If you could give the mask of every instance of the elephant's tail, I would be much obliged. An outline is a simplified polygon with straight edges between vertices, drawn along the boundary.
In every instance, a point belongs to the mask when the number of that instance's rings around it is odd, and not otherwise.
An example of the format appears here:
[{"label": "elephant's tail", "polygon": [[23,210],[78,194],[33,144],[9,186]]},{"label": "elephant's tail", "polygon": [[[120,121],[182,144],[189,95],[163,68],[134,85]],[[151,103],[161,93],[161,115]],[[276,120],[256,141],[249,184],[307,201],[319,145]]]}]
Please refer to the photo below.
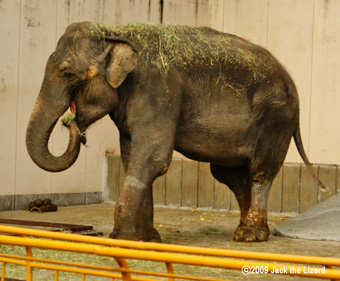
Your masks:
[{"label": "elephant's tail", "polygon": [[329,192],[329,188],[324,185],[318,177],[315,172],[313,168],[312,169],[312,164],[310,163],[308,158],[305,152],[302,141],[300,131],[300,127],[298,126],[294,132],[294,135],[293,135],[296,146],[300,155],[309,171],[315,181],[318,185],[321,191],[325,192]]}]

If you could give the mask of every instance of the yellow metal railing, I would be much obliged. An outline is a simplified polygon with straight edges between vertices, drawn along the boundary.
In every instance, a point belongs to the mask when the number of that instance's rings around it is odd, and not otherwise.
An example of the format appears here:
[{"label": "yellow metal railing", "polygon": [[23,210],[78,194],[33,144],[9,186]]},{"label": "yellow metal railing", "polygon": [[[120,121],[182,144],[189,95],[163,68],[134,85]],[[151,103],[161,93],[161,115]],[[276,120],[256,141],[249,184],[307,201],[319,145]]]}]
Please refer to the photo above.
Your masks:
[{"label": "yellow metal railing", "polygon": [[[173,264],[177,264],[226,269],[242,270],[244,275],[259,274],[282,274],[336,280],[340,280],[340,258],[334,258],[307,256],[278,254],[205,248],[155,243],[147,243],[85,236],[81,235],[62,233],[6,226],[0,226],[0,232],[13,234],[17,235],[0,235],[0,244],[26,247],[26,256],[6,254],[0,253],[1,271],[1,280],[5,280],[6,268],[7,263],[26,267],[26,281],[34,280],[33,269],[45,269],[54,271],[54,280],[58,280],[59,272],[67,272],[80,274],[83,281],[87,275],[107,277],[111,280],[119,279],[124,280],[159,280],[154,278],[164,278],[160,280],[173,280],[179,279],[190,280],[226,280],[228,271],[217,277],[211,278],[181,274],[175,274]],[[36,248],[89,254],[114,258],[118,266],[103,266],[33,257],[32,248]],[[166,272],[159,272],[130,268],[127,260],[143,260],[155,262],[155,268],[160,268],[159,263],[165,263]]]}]

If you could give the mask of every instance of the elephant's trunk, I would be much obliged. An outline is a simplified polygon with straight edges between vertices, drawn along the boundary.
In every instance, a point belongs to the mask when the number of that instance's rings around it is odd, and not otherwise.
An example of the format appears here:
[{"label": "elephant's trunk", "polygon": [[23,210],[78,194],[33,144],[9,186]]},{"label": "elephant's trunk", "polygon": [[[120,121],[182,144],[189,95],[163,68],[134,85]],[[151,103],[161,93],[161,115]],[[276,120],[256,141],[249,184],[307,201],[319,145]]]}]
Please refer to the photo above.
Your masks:
[{"label": "elephant's trunk", "polygon": [[28,152],[33,161],[42,169],[52,172],[57,172],[62,171],[72,166],[72,165],[76,160],[79,154],[81,138],[78,133],[78,129],[76,124],[73,120],[69,126],[69,142],[66,150],[62,155],[57,157],[51,154],[48,148],[48,142],[52,131],[59,118],[67,109],[68,105],[64,104],[62,108],[58,109],[46,106],[46,102],[43,102],[41,97],[39,97],[36,103],[27,128],[26,137],[26,144]]}]

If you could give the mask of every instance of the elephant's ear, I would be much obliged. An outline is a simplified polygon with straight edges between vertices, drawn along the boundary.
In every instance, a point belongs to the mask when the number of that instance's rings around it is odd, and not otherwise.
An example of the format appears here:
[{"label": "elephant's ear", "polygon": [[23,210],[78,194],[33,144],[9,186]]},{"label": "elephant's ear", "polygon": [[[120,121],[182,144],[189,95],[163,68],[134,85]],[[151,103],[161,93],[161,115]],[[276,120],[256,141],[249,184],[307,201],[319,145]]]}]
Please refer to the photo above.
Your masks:
[{"label": "elephant's ear", "polygon": [[112,39],[107,41],[111,41],[115,42],[112,50],[111,51],[111,55],[108,62],[106,70],[106,77],[108,81],[113,88],[118,88],[122,83],[128,74],[130,72],[136,67],[138,56],[138,54],[134,46],[129,43],[122,40],[115,40],[110,38]]}]

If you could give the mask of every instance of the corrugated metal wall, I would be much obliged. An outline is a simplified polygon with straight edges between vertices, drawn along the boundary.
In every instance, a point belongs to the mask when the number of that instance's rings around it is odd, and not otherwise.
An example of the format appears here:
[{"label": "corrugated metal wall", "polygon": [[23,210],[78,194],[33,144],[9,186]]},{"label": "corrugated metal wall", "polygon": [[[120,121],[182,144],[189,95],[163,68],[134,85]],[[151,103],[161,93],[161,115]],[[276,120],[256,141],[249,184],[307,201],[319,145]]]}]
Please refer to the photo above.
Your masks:
[{"label": "corrugated metal wall", "polygon": [[[27,154],[25,144],[25,133],[30,114],[42,82],[46,60],[55,48],[57,40],[63,33],[67,25],[75,21],[96,21],[112,25],[117,25],[132,22],[158,22],[194,25],[207,25],[221,30],[239,35],[268,48],[286,67],[295,81],[300,94],[301,106],[301,124],[304,143],[311,161],[326,164],[340,164],[340,127],[338,123],[340,115],[340,84],[338,76],[340,65],[340,0],[186,0],[166,0],[162,1],[148,0],[1,0],[0,5],[0,123],[0,194],[5,200],[3,204],[10,208],[19,202],[15,195],[36,194],[58,194],[69,193],[90,194],[101,193],[104,188],[104,160],[106,151],[119,154],[118,133],[114,125],[107,117],[88,129],[88,148],[84,147],[74,167],[60,174],[47,173],[35,166]],[[50,145],[53,152],[57,154],[63,151],[67,142],[67,131],[58,126],[54,131]],[[293,162],[301,161],[294,147],[289,152],[287,161]],[[91,197],[84,196],[80,201],[91,202]]]}]

